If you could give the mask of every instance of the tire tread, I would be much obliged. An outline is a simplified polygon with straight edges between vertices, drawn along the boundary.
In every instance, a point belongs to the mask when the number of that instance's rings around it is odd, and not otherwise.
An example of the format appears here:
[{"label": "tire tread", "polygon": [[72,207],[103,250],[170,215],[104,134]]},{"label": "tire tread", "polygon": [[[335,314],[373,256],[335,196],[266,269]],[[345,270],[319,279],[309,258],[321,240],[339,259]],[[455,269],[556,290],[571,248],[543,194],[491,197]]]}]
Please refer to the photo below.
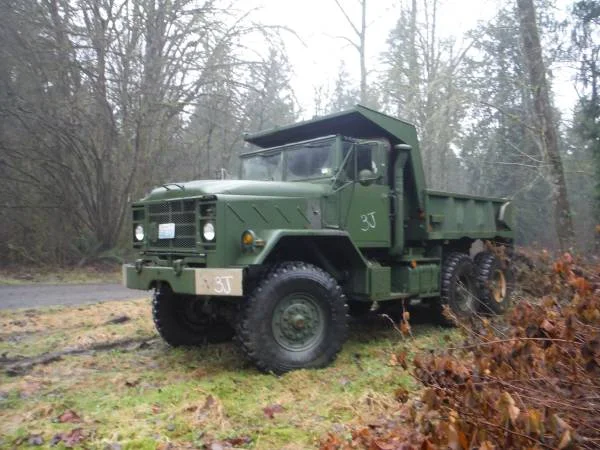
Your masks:
[{"label": "tire tread", "polygon": [[[282,262],[267,273],[247,299],[242,309],[240,318],[237,322],[236,340],[244,356],[249,360],[262,372],[272,372],[280,374],[300,367],[275,360],[269,357],[268,349],[259,348],[253,328],[251,315],[253,311],[264,309],[262,296],[268,285],[291,272],[300,271],[308,271],[325,280],[325,288],[333,294],[331,300],[342,304],[342,318],[332,314],[331,321],[334,323],[341,320],[341,332],[333,336],[334,342],[329,345],[325,354],[321,355],[314,364],[310,364],[310,368],[316,368],[326,366],[335,359],[348,335],[348,308],[346,298],[341,288],[333,277],[319,267],[300,261]],[[331,312],[336,312],[334,307]]]},{"label": "tire tread", "polygon": [[471,258],[466,253],[456,252],[451,252],[445,257],[442,267],[442,271],[440,293],[440,299],[435,304],[436,318],[442,326],[453,326],[455,325],[453,321],[445,316],[443,312],[444,306],[450,306],[453,286],[452,285],[452,280],[458,267],[464,262],[467,261],[472,264]]},{"label": "tire tread", "polygon": [[[476,266],[476,276],[479,294],[482,303],[481,308],[483,313],[502,314],[509,308],[513,287],[512,272],[508,269],[503,269],[501,262],[494,253],[487,251],[478,253],[475,258]],[[508,301],[500,304],[491,297],[491,293],[488,287],[492,274],[496,265],[503,270],[507,284],[507,292],[506,297]]]}]

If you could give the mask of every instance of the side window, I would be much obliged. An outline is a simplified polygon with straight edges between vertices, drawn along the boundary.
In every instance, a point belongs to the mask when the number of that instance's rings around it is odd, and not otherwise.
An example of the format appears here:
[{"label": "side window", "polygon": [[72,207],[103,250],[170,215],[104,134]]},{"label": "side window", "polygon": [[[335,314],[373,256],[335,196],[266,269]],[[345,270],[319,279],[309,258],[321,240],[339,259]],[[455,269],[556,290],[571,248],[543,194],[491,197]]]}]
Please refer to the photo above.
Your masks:
[{"label": "side window", "polygon": [[377,168],[374,162],[372,157],[374,144],[361,144],[356,147],[356,157],[357,161],[356,168],[356,173],[359,174],[363,170],[370,170],[376,172]]},{"label": "side window", "polygon": [[353,145],[349,143],[344,143],[343,153],[344,159],[351,149],[353,154],[347,159],[344,171],[348,179],[353,180],[358,180],[358,175],[363,170],[370,170],[375,175],[381,175],[382,179],[377,181],[377,184],[384,184],[385,169],[378,157],[381,149],[377,142],[370,142],[368,143],[357,143]]}]

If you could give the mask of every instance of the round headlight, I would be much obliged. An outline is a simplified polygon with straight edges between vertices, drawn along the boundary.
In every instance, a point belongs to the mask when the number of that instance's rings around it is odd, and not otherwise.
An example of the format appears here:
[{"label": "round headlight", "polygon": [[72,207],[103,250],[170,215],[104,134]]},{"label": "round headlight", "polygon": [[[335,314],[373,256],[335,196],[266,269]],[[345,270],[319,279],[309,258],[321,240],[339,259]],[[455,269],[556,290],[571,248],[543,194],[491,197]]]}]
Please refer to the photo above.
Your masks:
[{"label": "round headlight", "polygon": [[215,230],[214,224],[211,222],[207,222],[204,224],[203,231],[203,236],[206,241],[212,241],[214,240],[216,235]]},{"label": "round headlight", "polygon": [[142,225],[137,225],[134,230],[134,235],[136,240],[138,241],[142,241],[144,238],[144,230]]}]

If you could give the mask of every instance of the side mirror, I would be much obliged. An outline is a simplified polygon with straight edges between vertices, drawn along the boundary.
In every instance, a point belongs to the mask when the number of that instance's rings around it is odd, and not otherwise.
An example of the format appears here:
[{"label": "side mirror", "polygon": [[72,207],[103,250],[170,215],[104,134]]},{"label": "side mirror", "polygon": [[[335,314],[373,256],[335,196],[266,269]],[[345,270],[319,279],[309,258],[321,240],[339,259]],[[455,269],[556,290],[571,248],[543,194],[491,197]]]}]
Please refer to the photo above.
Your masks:
[{"label": "side mirror", "polygon": [[380,177],[374,174],[371,170],[367,169],[364,169],[359,172],[358,179],[359,183],[363,186],[368,186],[372,184],[380,178]]}]

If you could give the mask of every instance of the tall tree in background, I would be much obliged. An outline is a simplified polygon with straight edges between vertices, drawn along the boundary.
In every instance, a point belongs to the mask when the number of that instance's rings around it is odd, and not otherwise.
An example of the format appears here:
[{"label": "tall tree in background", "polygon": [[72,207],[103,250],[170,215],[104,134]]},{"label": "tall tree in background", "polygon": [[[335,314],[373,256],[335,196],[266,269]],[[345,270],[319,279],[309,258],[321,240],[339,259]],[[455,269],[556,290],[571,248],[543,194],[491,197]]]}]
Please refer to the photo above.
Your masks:
[{"label": "tall tree in background", "polygon": [[253,132],[290,124],[298,119],[295,95],[291,87],[291,79],[292,69],[286,55],[277,48],[271,47],[265,60],[264,64],[254,65],[249,69],[248,84],[248,89],[244,90],[242,101],[244,106],[241,127],[241,131],[248,131]]},{"label": "tall tree in background", "polygon": [[572,243],[574,232],[562,161],[559,149],[559,141],[556,123],[550,97],[550,91],[546,75],[546,67],[543,59],[533,0],[517,0],[517,9],[520,33],[528,75],[529,87],[532,92],[533,102],[542,153],[544,159],[547,163],[554,190],[555,223],[560,246],[564,249],[568,248]]},{"label": "tall tree in background", "polygon": [[[535,243],[555,248],[558,241],[558,222],[556,218],[556,186],[542,134],[535,101],[535,89],[531,89],[529,66],[523,46],[520,30],[521,26],[517,5],[503,7],[492,21],[479,26],[474,32],[477,37],[471,68],[469,88],[477,100],[470,106],[467,119],[464,124],[460,145],[462,158],[469,171],[470,191],[482,190],[485,194],[510,198],[517,208],[519,225],[517,229],[518,242],[530,244]],[[560,155],[564,160],[564,179],[577,195],[568,202],[570,208],[575,204],[578,215],[578,232],[587,218],[586,210],[590,205],[582,194],[581,186],[585,184],[585,175],[581,173],[582,153],[573,151],[576,147],[571,139],[568,147],[563,137],[559,135],[559,111],[551,110],[552,126],[562,150]],[[540,9],[537,26],[542,29],[546,39],[544,60],[547,68],[551,68],[557,52],[559,40],[556,33],[561,30],[552,14],[551,2],[545,2]],[[573,174],[567,173],[567,167]]]},{"label": "tall tree in background", "polygon": [[333,113],[342,111],[351,108],[356,104],[360,97],[360,92],[353,87],[349,79],[349,75],[343,62],[339,65],[338,76],[335,82],[334,89],[330,96],[327,107],[327,113]]},{"label": "tall tree in background", "polygon": [[[294,95],[290,86],[290,77],[291,69],[285,55],[278,48],[270,48],[263,63],[250,65],[243,72],[231,70],[231,64],[223,61],[222,70],[213,72],[214,82],[203,89],[184,132],[185,149],[177,155],[173,155],[175,166],[182,179],[218,178],[235,174],[237,167],[237,160],[236,156],[243,145],[242,136],[244,132],[262,130],[292,123],[297,117]],[[231,54],[225,58],[232,58]]]},{"label": "tall tree in background", "polygon": [[459,144],[462,161],[468,169],[468,191],[511,199],[517,207],[519,225],[517,229],[518,242],[539,243],[550,245],[556,238],[554,227],[542,226],[552,220],[552,199],[547,196],[552,187],[546,180],[541,152],[535,134],[530,130],[535,129],[531,91],[526,83],[527,75],[523,54],[520,50],[519,27],[514,8],[507,7],[500,10],[495,18],[473,30],[475,52],[469,63],[470,68],[468,87],[474,100],[469,106],[467,118],[463,124]]},{"label": "tall tree in background", "polygon": [[[572,36],[574,56],[580,63],[577,79],[579,86],[580,97],[576,110],[573,130],[583,142],[584,149],[590,154],[593,164],[595,175],[595,186],[594,199],[592,208],[596,226],[600,226],[600,5],[597,1],[587,0],[579,0],[574,3],[572,11],[574,22]],[[596,229],[595,236],[595,242],[596,248],[600,248],[600,229]]]},{"label": "tall tree in background", "polygon": [[368,93],[366,59],[366,45],[367,25],[366,21],[367,7],[367,0],[358,0],[361,12],[360,17],[360,23],[358,26],[351,18],[349,13],[342,5],[339,0],[334,0],[340,11],[352,29],[355,36],[353,39],[343,36],[339,37],[345,40],[356,49],[359,56],[360,70],[360,103],[367,105],[369,100]]},{"label": "tall tree in background", "polygon": [[465,115],[468,93],[465,82],[468,78],[469,67],[466,56],[471,44],[459,50],[452,39],[441,39],[438,34],[438,0],[432,2],[412,0],[410,8],[402,6],[396,26],[389,34],[387,50],[382,56],[385,71],[381,83],[386,108],[393,114],[414,123],[419,131],[426,176],[430,186],[437,189],[451,189],[457,191],[463,190],[460,165],[452,149],[453,144],[460,133],[460,124]]}]

